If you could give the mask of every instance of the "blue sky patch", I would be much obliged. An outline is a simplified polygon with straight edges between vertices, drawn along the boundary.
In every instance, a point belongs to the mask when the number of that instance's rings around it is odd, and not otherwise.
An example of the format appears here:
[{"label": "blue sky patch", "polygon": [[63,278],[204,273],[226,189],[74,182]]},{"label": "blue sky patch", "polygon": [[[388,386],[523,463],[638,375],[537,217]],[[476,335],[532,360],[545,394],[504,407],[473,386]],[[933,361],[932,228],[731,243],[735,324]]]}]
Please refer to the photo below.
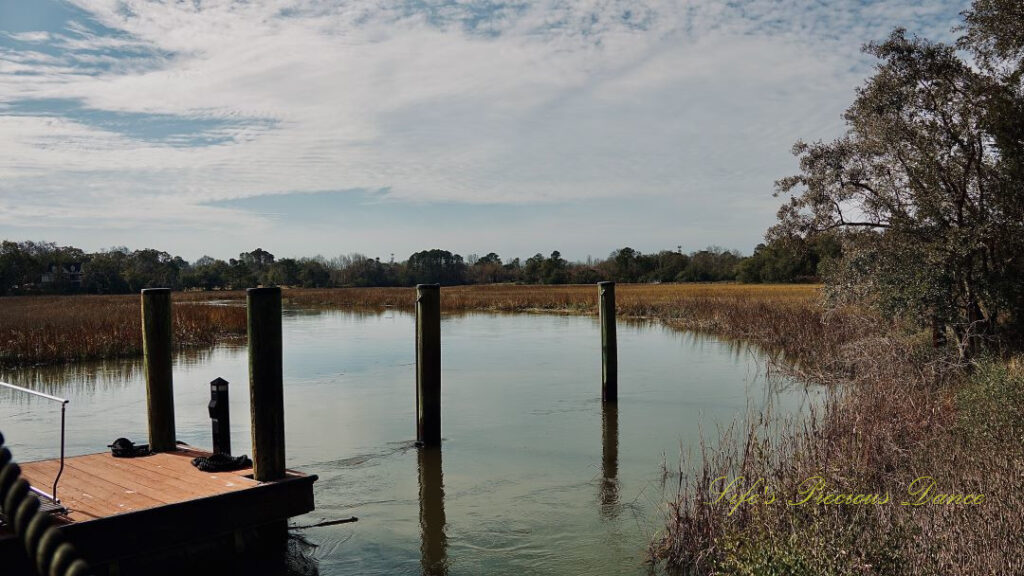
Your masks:
[{"label": "blue sky patch", "polygon": [[235,119],[229,120],[213,117],[188,117],[166,114],[155,114],[120,112],[92,109],[73,99],[41,99],[12,101],[3,108],[3,115],[14,116],[49,116],[65,118],[83,125],[116,133],[135,140],[149,143],[188,147],[217,145],[234,141],[237,133],[244,129],[270,130],[274,127],[275,121],[259,119]]}]

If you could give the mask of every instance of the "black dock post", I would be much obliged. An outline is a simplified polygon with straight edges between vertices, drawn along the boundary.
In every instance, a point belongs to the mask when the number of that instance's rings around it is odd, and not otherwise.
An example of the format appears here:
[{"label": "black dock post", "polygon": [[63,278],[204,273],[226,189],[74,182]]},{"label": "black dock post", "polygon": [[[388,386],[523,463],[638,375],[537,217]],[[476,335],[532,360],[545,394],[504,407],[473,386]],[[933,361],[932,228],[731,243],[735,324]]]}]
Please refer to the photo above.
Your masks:
[{"label": "black dock post", "polygon": [[219,377],[210,382],[211,400],[208,407],[212,423],[213,439],[212,448],[213,454],[222,454],[230,456],[231,452],[230,429],[230,422],[228,381]]}]

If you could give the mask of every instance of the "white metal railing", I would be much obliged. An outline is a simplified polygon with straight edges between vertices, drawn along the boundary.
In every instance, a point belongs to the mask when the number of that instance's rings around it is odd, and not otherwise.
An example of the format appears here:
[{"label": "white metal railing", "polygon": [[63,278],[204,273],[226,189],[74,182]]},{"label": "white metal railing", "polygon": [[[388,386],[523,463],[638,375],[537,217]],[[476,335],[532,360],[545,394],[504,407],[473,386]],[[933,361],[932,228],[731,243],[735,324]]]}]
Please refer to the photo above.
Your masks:
[{"label": "white metal railing", "polygon": [[27,388],[14,385],[0,381],[0,387],[2,387],[25,393],[60,403],[61,405],[61,431],[60,454],[60,466],[52,487],[53,494],[48,494],[33,487],[32,490],[48,498],[55,503],[61,502],[57,497],[57,486],[64,469],[65,449],[65,421],[66,407],[69,402],[69,400]]}]

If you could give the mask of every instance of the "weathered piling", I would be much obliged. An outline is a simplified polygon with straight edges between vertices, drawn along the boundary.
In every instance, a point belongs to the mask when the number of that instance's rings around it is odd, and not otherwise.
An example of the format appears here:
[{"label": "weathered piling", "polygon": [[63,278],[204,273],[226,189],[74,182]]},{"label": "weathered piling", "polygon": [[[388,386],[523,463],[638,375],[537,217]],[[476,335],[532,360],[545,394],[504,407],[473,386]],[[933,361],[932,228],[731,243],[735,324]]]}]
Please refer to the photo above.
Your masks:
[{"label": "weathered piling", "polygon": [[617,398],[617,353],[616,328],[615,283],[608,281],[598,283],[602,351],[602,402],[615,402]]},{"label": "weathered piling", "polygon": [[172,362],[172,333],[171,293],[169,288],[152,288],[141,290],[141,308],[143,331],[144,364],[146,377],[149,441],[150,449],[157,452],[176,450]]},{"label": "weathered piling", "polygon": [[427,446],[437,446],[441,444],[441,360],[440,315],[440,284],[419,284],[417,288],[416,311],[416,380],[417,402],[417,442]]},{"label": "weathered piling", "polygon": [[249,288],[247,294],[248,337],[252,442],[254,477],[257,481],[276,480],[285,477],[285,442],[283,390],[281,292],[279,287]]}]

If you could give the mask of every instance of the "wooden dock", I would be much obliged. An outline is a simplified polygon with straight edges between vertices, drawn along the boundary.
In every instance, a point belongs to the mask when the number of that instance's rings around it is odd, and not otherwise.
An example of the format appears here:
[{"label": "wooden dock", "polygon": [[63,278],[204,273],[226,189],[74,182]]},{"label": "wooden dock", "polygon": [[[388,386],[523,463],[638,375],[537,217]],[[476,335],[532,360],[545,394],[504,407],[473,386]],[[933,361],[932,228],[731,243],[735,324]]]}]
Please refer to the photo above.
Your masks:
[{"label": "wooden dock", "polygon": [[[212,454],[176,443],[174,410],[171,290],[164,288],[142,289],[143,341],[147,396],[148,446],[155,454],[131,458],[115,458],[107,452],[64,459],[64,410],[69,400],[2,382],[1,386],[61,403],[61,458],[21,464],[21,476],[37,489],[46,490],[60,477],[58,498],[65,511],[55,517],[61,535],[73,545],[94,574],[126,574],[237,573],[240,565],[254,566],[241,574],[282,572],[272,562],[283,562],[287,538],[287,519],[314,510],[312,485],[318,477],[285,469],[285,454],[280,287],[264,287],[247,289],[250,406],[252,421],[252,467],[231,472],[205,473],[192,465],[192,459]],[[32,554],[52,554],[46,561],[69,558],[44,546],[46,538],[27,539],[29,519],[13,523],[24,532],[16,538],[10,525],[0,528],[0,575],[32,574],[33,567],[20,540],[32,541]],[[213,444],[222,453],[230,453],[227,381],[219,377],[211,383],[211,401],[208,407],[213,424]],[[26,505],[23,492],[7,512],[13,516]],[[5,460],[3,478],[17,477]],[[14,484],[4,481],[4,491]]]},{"label": "wooden dock", "polygon": [[[312,511],[314,506],[312,485],[318,477],[288,470],[282,480],[263,482],[254,481],[252,468],[228,472],[205,473],[191,464],[193,458],[211,454],[186,446],[180,446],[178,450],[133,458],[114,458],[109,452],[66,458],[58,496],[68,512],[55,518],[68,538],[97,573],[129,573],[128,566],[144,566],[143,559],[162,558],[169,550],[195,557],[195,550],[205,548],[223,554],[225,546],[240,553],[255,532],[270,526],[282,531],[287,518]],[[60,467],[58,459],[21,464],[22,474],[33,486],[48,488]],[[8,559],[24,555],[17,540],[0,528],[0,558]]]}]

